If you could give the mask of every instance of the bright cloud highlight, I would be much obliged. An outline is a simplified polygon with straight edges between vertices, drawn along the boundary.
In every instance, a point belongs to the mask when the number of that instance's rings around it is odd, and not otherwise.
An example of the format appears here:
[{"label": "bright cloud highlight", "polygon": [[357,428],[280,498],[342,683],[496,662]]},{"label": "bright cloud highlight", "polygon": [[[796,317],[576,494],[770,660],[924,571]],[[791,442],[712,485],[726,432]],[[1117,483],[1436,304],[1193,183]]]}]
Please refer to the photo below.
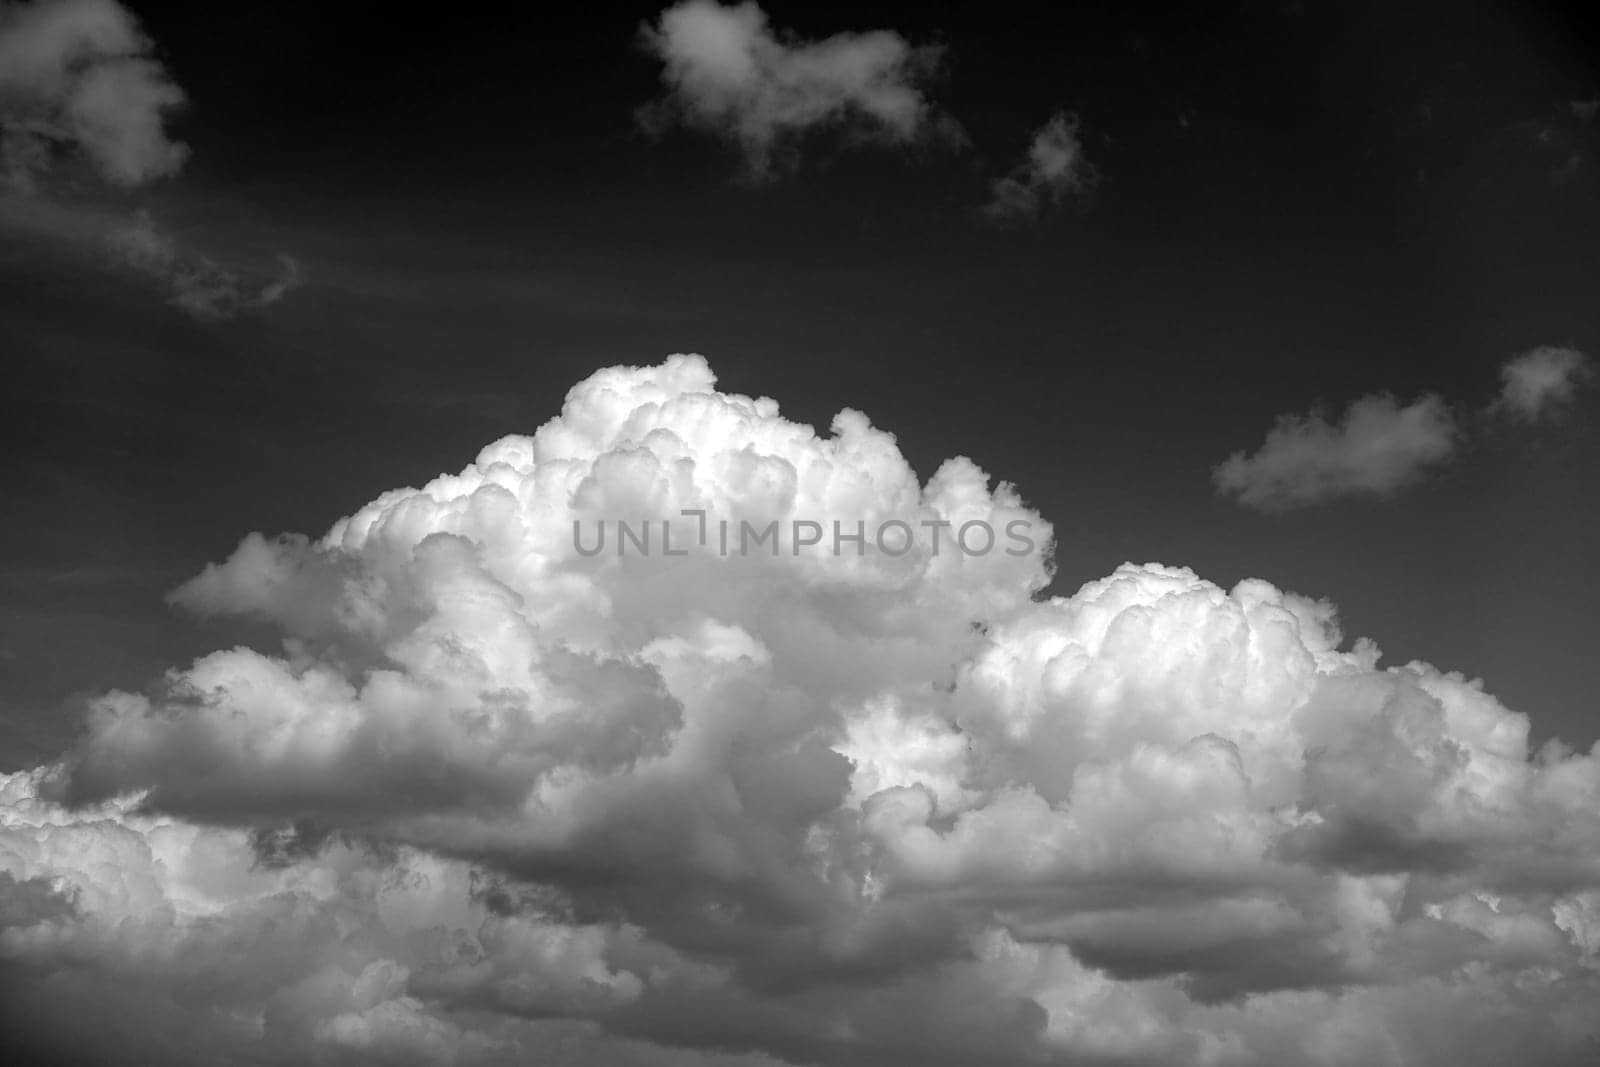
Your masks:
[{"label": "bright cloud highlight", "polygon": [[[1065,597],[1035,599],[1049,579],[1048,525],[1010,486],[957,457],[921,481],[886,432],[847,408],[824,434],[784,418],[774,400],[722,393],[701,357],[676,355],[658,366],[607,368],[574,387],[557,419],[487,446],[462,472],[380,495],[317,538],[252,536],[172,594],[187,610],[272,623],[282,647],[222,649],[174,671],[156,689],[96,700],[81,743],[59,761],[0,783],[0,958],[8,1025],[36,1048],[164,1062],[415,1062],[967,1064],[988,1063],[1425,1064],[1588,1063],[1600,1026],[1600,756],[1528,743],[1528,723],[1469,678],[1421,663],[1384,667],[1371,641],[1345,642],[1331,605],[1251,580],[1225,590],[1180,567],[1129,564]],[[686,508],[737,521],[825,515],[847,522],[1031,522],[1038,553],[719,553],[685,535],[686,556],[577,552],[572,523],[676,517]]]}]

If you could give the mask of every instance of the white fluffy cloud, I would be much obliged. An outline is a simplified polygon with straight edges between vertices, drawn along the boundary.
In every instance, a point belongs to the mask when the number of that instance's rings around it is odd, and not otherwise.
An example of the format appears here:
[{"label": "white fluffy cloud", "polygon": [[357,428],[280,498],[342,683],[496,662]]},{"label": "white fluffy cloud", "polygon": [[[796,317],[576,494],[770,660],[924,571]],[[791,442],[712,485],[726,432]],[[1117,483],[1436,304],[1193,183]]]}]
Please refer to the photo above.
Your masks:
[{"label": "white fluffy cloud", "polygon": [[640,33],[645,49],[662,61],[667,96],[640,112],[646,129],[657,130],[674,121],[721,136],[741,148],[751,177],[766,178],[791,160],[796,140],[812,130],[835,129],[854,140],[903,145],[927,139],[957,137],[957,127],[931,107],[923,86],[935,72],[942,52],[935,46],[914,46],[893,30],[839,34],[817,41],[794,41],[772,31],[765,13],[754,1],[725,6],[715,0],[684,0],[666,10]]},{"label": "white fluffy cloud", "polygon": [[[1344,643],[1331,606],[1251,580],[1225,590],[1182,568],[1130,564],[1066,597],[1034,599],[1048,578],[1049,526],[1008,487],[958,457],[921,482],[888,434],[846,409],[825,436],[783,418],[773,400],[720,393],[704,360],[680,355],[652,368],[608,368],[573,388],[558,419],[488,446],[460,473],[382,495],[316,538],[254,536],[173,593],[190,610],[270,621],[284,634],[281,650],[225,649],[172,672],[153,692],[108,694],[95,703],[82,742],[58,762],[0,784],[0,1002],[30,1047],[150,1062],[439,1062],[924,1064],[1115,1062],[1237,1064],[1588,1063],[1600,1026],[1600,753],[1528,747],[1528,723],[1471,680],[1420,663],[1383,668],[1371,642]],[[887,523],[1027,523],[1039,552],[881,551],[874,545],[721,552],[717,524],[801,519],[868,529]],[[675,518],[674,554],[578,550],[573,525]]]},{"label": "white fluffy cloud", "polygon": [[186,147],[171,140],[164,129],[167,116],[184,101],[184,95],[152,52],[152,42],[141,32],[134,17],[115,0],[35,0],[31,3],[0,3],[0,149],[9,181],[18,186],[30,185],[36,174],[48,167],[53,154],[61,149],[79,151],[108,181],[129,186],[176,173],[187,155]]},{"label": "white fluffy cloud", "polygon": [[1032,221],[1070,195],[1083,192],[1094,180],[1094,170],[1087,162],[1079,132],[1080,123],[1077,115],[1058,113],[1035,132],[1026,157],[1010,174],[994,181],[985,213],[998,222],[1014,224]]},{"label": "white fluffy cloud", "polygon": [[1403,407],[1388,394],[1375,394],[1355,400],[1337,423],[1330,423],[1321,412],[1280,417],[1260,448],[1252,454],[1237,452],[1215,468],[1213,476],[1219,492],[1237,497],[1242,504],[1263,510],[1280,510],[1347,496],[1391,494],[1416,482],[1426,471],[1451,457],[1460,435],[1450,410],[1438,396],[1426,395]]},{"label": "white fluffy cloud", "polygon": [[1540,346],[1511,359],[1501,368],[1502,388],[1493,408],[1529,422],[1538,421],[1570,402],[1583,384],[1593,377],[1593,369],[1586,356],[1578,350],[1566,347]]}]

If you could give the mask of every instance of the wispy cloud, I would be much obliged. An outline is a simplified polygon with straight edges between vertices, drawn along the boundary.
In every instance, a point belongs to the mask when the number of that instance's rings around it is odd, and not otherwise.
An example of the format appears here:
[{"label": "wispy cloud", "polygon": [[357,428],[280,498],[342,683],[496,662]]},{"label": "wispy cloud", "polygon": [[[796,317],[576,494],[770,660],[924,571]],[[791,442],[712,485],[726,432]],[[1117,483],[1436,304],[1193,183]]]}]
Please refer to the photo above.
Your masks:
[{"label": "wispy cloud", "polygon": [[305,270],[296,258],[282,252],[275,255],[272,267],[223,265],[160,225],[148,211],[138,211],[131,216],[80,202],[67,203],[44,195],[0,195],[0,228],[80,251],[99,269],[118,269],[132,272],[165,293],[169,304],[200,321],[218,321],[271,306],[304,283]]},{"label": "wispy cloud", "polygon": [[995,181],[991,188],[991,198],[984,208],[985,214],[998,222],[1012,224],[1034,221],[1072,195],[1085,192],[1095,181],[1095,171],[1085,158],[1078,115],[1060,111],[1035,132],[1024,161],[1005,176]]},{"label": "wispy cloud", "polygon": [[1451,457],[1460,434],[1449,408],[1439,396],[1429,394],[1403,407],[1389,394],[1375,394],[1355,400],[1337,422],[1330,422],[1323,412],[1281,416],[1255,453],[1236,452],[1212,471],[1218,492],[1236,497],[1246,506],[1266,511],[1284,510],[1342,497],[1389,495],[1418,481],[1426,471]]},{"label": "wispy cloud", "polygon": [[275,275],[257,280],[248,271],[222,265],[158,227],[149,212],[139,211],[123,222],[77,197],[55,196],[48,177],[57,164],[71,157],[87,163],[98,177],[117,187],[133,187],[177,174],[190,153],[188,147],[172,139],[165,124],[186,97],[154,54],[154,45],[132,14],[114,0],[35,0],[29,3],[0,4],[0,211],[0,224],[41,236],[98,244],[112,261],[154,280],[167,292],[170,303],[196,319],[214,321],[271,305],[302,283],[303,271],[294,257],[279,253]]},{"label": "wispy cloud", "polygon": [[1557,108],[1548,114],[1511,123],[1502,129],[1501,135],[1518,154],[1527,156],[1542,167],[1549,182],[1557,186],[1575,186],[1591,180],[1598,137],[1593,122],[1600,100],[1572,100],[1563,108]]},{"label": "wispy cloud", "polygon": [[960,139],[959,126],[932,106],[924,88],[939,66],[942,50],[936,46],[915,46],[893,30],[840,34],[816,41],[799,41],[774,32],[764,11],[752,1],[726,7],[714,0],[686,0],[663,11],[656,21],[641,28],[642,47],[662,61],[666,96],[640,110],[638,120],[647,131],[658,133],[677,122],[718,136],[740,148],[749,177],[762,180],[797,162],[797,140],[810,131],[833,128],[852,141],[896,145],[939,139]]},{"label": "wispy cloud", "polygon": [[301,265],[288,254],[278,253],[276,274],[264,280],[253,280],[208,258],[184,249],[173,236],[158,229],[148,213],[140,213],[132,223],[115,229],[109,237],[111,247],[125,264],[161,283],[170,292],[170,302],[199,320],[218,320],[232,317],[243,311],[264,308],[280,300],[303,282]]}]

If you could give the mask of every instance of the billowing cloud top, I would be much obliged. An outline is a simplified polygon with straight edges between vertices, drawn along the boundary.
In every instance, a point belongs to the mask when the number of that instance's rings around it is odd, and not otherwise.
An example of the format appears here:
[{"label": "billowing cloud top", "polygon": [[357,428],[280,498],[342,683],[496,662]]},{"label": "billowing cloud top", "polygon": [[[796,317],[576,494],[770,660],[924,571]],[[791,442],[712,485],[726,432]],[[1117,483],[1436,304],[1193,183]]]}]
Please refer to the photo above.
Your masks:
[{"label": "billowing cloud top", "polygon": [[[498,1062],[934,1064],[1115,1062],[1237,1064],[1588,1063],[1600,1020],[1600,759],[1551,745],[1530,753],[1527,722],[1465,677],[1417,663],[1383,669],[1370,642],[1343,643],[1331,606],[1250,580],[1226,591],[1179,567],[1128,565],[1064,598],[1034,599],[1048,577],[1049,526],[1010,487],[957,458],[920,483],[888,434],[846,409],[826,437],[782,417],[774,401],[720,393],[703,359],[678,355],[655,367],[605,369],[573,388],[558,419],[488,446],[462,473],[382,495],[316,539],[252,537],[173,594],[188,609],[272,622],[285,636],[279,653],[224,649],[170,674],[158,691],[98,699],[81,743],[59,762],[0,782],[0,963],[9,1026],[40,1048],[148,1062]],[[1026,532],[1033,550],[965,551],[949,537],[979,527]],[[785,542],[724,549],[720,532],[776,523]],[[886,548],[873,534],[895,523],[947,537]],[[615,538],[617,521],[652,524],[648,551]],[[794,544],[797,521],[827,529],[818,546]]]},{"label": "billowing cloud top", "polygon": [[182,92],[151,53],[152,45],[131,14],[114,0],[37,0],[31,3],[0,3],[0,150],[8,179],[24,186],[36,172],[48,166],[52,149],[62,146],[78,149],[108,181],[132,186],[179,170],[188,150],[168,138],[164,125],[167,114],[185,100]]},{"label": "billowing cloud top", "polygon": [[935,113],[921,87],[938,65],[940,49],[930,46],[914,46],[894,31],[837,34],[821,41],[788,42],[773,34],[765,13],[752,1],[726,7],[715,0],[686,0],[664,11],[654,26],[645,26],[640,37],[646,49],[663,62],[667,97],[640,113],[646,128],[656,129],[673,120],[723,136],[741,148],[752,177],[769,177],[796,136],[821,127],[839,127],[858,139],[906,144],[928,137],[952,135],[954,124]]}]

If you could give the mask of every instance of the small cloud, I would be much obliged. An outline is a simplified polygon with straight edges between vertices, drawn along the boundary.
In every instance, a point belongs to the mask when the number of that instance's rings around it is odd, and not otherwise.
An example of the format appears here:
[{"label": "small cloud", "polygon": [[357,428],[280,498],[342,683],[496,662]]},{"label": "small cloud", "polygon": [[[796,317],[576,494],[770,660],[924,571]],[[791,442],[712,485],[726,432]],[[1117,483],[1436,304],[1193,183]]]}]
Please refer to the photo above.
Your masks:
[{"label": "small cloud", "polygon": [[1580,121],[1586,123],[1592,121],[1600,111],[1600,98],[1582,100],[1573,100],[1568,103],[1572,115]]},{"label": "small cloud", "polygon": [[1501,369],[1502,390],[1491,406],[1491,411],[1506,414],[1527,422],[1538,422],[1571,401],[1580,387],[1593,377],[1593,367],[1585,354],[1573,348],[1540,346],[1509,360]]},{"label": "small cloud", "polygon": [[1008,175],[993,182],[991,199],[983,211],[991,218],[1004,224],[1019,224],[1035,220],[1069,196],[1086,191],[1095,181],[1095,171],[1084,157],[1079,118],[1075,114],[1058,112],[1034,134],[1026,159]]},{"label": "small cloud", "polygon": [[795,162],[795,142],[808,131],[834,128],[853,140],[905,146],[919,141],[961,139],[958,125],[932,108],[922,87],[937,71],[943,50],[935,46],[914,46],[893,30],[837,34],[819,41],[802,41],[774,33],[763,10],[753,1],[727,7],[712,0],[686,0],[663,11],[655,24],[641,27],[642,47],[665,64],[662,75],[668,94],[639,111],[638,120],[646,131],[657,135],[676,122],[715,135],[741,148],[750,178],[763,180]]},{"label": "small cloud", "polygon": [[218,320],[275,303],[301,283],[302,269],[292,257],[279,254],[277,276],[257,281],[182,247],[142,210],[124,222],[74,196],[64,198],[44,179],[55,163],[67,155],[82,158],[107,183],[128,188],[178,173],[190,151],[167,135],[164,122],[186,97],[154,55],[155,43],[141,31],[134,16],[114,0],[35,0],[30,5],[0,2],[0,226],[74,244],[93,243],[118,262],[158,281],[168,290],[170,303],[200,320]]},{"label": "small cloud", "polygon": [[285,254],[278,254],[278,275],[266,281],[252,281],[202,255],[183,250],[172,236],[158,229],[149,214],[140,212],[133,223],[112,232],[108,242],[124,264],[162,283],[170,291],[170,303],[199,320],[212,321],[230,318],[242,312],[270,306],[303,283],[303,272],[297,260]]},{"label": "small cloud", "polygon": [[1523,120],[1507,126],[1505,133],[1511,143],[1542,167],[1549,182],[1556,186],[1571,186],[1585,181],[1593,166],[1595,138],[1590,125],[1593,114],[1586,101],[1577,101],[1544,117]]},{"label": "small cloud", "polygon": [[129,187],[178,172],[189,149],[166,136],[165,119],[186,97],[152,53],[154,43],[142,33],[133,15],[113,0],[38,0],[31,4],[0,5],[0,159],[7,184],[27,191],[60,153],[74,151],[89,161],[106,181]]},{"label": "small cloud", "polygon": [[1252,456],[1238,451],[1213,470],[1213,480],[1220,494],[1236,496],[1241,504],[1262,511],[1280,511],[1348,496],[1387,496],[1416,482],[1428,469],[1450,458],[1459,435],[1449,407],[1436,395],[1425,395],[1404,408],[1387,393],[1356,399],[1337,423],[1330,423],[1321,412],[1280,417],[1263,444]]}]

